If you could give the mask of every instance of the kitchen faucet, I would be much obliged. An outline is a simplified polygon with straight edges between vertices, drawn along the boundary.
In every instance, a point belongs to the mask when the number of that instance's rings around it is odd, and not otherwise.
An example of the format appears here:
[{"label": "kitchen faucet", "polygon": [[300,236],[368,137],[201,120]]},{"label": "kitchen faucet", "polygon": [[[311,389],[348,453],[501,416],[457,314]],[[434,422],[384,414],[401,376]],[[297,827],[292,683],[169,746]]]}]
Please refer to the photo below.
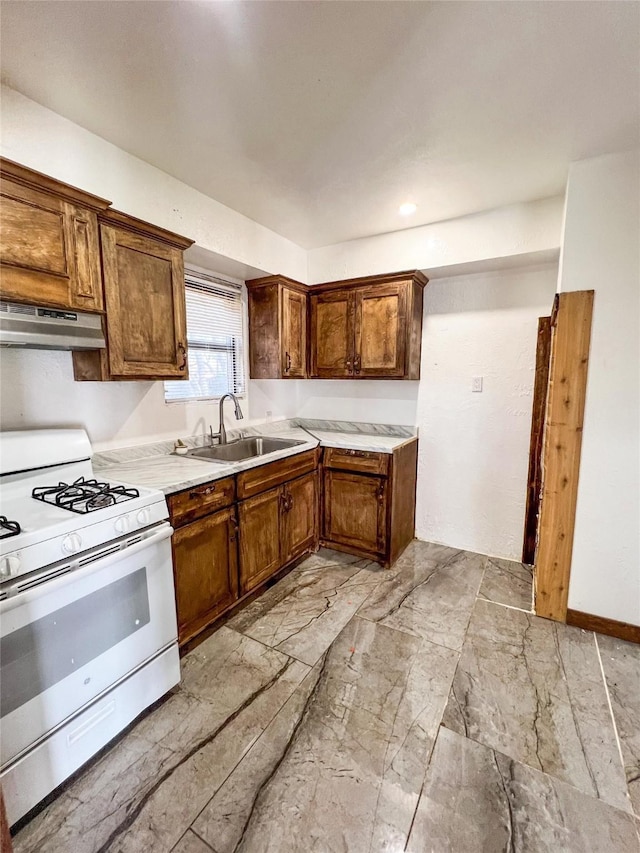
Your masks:
[{"label": "kitchen faucet", "polygon": [[234,394],[230,393],[226,393],[219,399],[219,432],[214,434],[211,425],[209,429],[210,435],[210,444],[213,446],[214,439],[217,438],[220,445],[223,445],[227,443],[227,437],[224,422],[223,404],[226,398],[229,398],[233,400],[235,405],[235,416],[237,420],[242,419],[243,415],[239,402]]}]

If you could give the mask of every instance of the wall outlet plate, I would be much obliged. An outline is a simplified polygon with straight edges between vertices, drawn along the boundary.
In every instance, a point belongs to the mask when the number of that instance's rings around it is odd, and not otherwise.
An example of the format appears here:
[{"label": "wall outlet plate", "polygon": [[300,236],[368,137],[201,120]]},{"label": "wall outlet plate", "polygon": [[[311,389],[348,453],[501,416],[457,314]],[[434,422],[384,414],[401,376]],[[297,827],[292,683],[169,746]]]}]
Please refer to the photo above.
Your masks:
[{"label": "wall outlet plate", "polygon": [[472,392],[476,393],[483,391],[483,376],[476,376],[472,378]]}]

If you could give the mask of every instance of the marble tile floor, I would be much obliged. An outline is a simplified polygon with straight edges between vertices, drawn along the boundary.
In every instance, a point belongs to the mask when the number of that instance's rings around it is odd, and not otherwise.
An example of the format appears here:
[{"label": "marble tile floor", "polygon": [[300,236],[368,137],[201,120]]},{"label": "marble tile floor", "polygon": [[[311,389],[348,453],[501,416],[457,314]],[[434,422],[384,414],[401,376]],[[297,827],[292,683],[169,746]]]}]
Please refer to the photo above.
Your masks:
[{"label": "marble tile floor", "polygon": [[626,853],[640,848],[640,647],[537,618],[531,612],[531,573],[520,564],[415,541],[391,570],[334,551],[318,551],[184,658],[182,684],[83,772],[13,837],[16,853],[290,853],[509,852]]}]

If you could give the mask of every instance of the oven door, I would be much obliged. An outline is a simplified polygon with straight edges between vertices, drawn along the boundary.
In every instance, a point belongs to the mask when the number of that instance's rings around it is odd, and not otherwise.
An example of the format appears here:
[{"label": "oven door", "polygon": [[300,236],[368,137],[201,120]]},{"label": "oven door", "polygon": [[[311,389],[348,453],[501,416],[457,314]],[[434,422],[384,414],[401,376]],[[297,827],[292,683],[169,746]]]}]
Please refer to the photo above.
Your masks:
[{"label": "oven door", "polygon": [[60,570],[65,572],[51,580],[52,569],[43,571],[40,584],[37,575],[29,579],[30,587],[24,591],[24,578],[19,591],[0,602],[0,647],[1,685],[0,704],[2,735],[1,762],[3,767],[32,746],[64,721],[137,668],[176,641],[177,633],[170,539],[173,531],[168,522],[106,547],[95,555],[79,555],[69,570],[68,564]]}]

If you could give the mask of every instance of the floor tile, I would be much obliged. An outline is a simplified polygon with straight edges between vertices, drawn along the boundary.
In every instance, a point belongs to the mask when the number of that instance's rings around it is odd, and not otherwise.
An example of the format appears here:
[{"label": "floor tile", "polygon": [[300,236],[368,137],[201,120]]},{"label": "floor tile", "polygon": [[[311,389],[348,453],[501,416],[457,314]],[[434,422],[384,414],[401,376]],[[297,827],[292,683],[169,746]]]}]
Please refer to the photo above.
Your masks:
[{"label": "floor tile", "polygon": [[593,634],[478,599],[476,603],[443,721],[447,727],[566,782],[621,809],[630,810],[624,776]]},{"label": "floor tile", "polygon": [[325,556],[322,563],[315,559],[305,563],[241,612],[228,623],[231,628],[310,665],[315,664],[354,614],[370,592],[385,578],[385,570],[367,561],[355,560],[327,563]]},{"label": "floor tile", "polygon": [[585,794],[571,786],[478,743],[441,727],[437,740],[407,847],[408,853],[501,853],[507,851],[526,853],[630,853],[639,849],[634,821],[631,816]]},{"label": "floor tile", "polygon": [[15,838],[15,853],[30,851],[41,853],[94,853],[98,851],[170,851],[236,764],[258,738],[308,672],[308,667],[233,631],[224,626],[183,660],[183,681],[179,689],[150,714],[146,716],[98,761],[91,765],[58,799],[31,821]]},{"label": "floor tile", "polygon": [[426,767],[457,660],[457,653],[409,635],[354,617],[248,754],[231,775],[194,824],[196,831],[221,853],[236,851],[295,853],[302,851],[378,851],[403,849],[424,778]]},{"label": "floor tile", "polygon": [[482,583],[478,595],[483,599],[529,611],[532,611],[532,593],[533,581],[532,568],[522,563],[508,560],[490,557],[487,561]]},{"label": "floor tile", "polygon": [[455,650],[461,649],[473,606],[482,578],[486,557],[424,542],[414,541],[404,553],[396,565],[396,574],[380,583],[371,593],[358,612],[360,616],[380,624],[415,635]]},{"label": "floor tile", "polygon": [[173,848],[172,853],[212,853],[212,848],[189,829],[184,835],[177,845]]},{"label": "floor tile", "polygon": [[602,635],[596,635],[610,697],[614,717],[620,741],[630,799],[635,812],[640,818],[640,645],[626,642]]}]

